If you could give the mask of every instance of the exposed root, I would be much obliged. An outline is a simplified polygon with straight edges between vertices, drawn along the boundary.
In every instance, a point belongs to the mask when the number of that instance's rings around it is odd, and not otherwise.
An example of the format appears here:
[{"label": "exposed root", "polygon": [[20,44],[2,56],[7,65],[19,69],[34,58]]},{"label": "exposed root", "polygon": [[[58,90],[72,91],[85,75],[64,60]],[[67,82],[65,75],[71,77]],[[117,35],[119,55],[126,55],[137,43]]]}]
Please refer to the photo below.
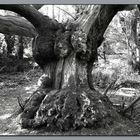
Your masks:
[{"label": "exposed root", "polygon": [[64,89],[60,91],[58,90],[53,90],[49,92],[43,91],[41,95],[38,91],[35,93],[33,95],[26,104],[23,112],[21,116],[22,123],[22,127],[25,128],[36,128],[43,127],[51,129],[51,130],[56,129],[60,131],[66,131],[72,128],[74,129],[78,129],[84,127],[88,127],[92,128],[103,127],[112,124],[114,119],[116,120],[120,116],[112,105],[113,104],[109,101],[108,97],[105,97],[96,91],[93,91],[89,89],[80,89],[76,91],[72,91],[71,89]]}]

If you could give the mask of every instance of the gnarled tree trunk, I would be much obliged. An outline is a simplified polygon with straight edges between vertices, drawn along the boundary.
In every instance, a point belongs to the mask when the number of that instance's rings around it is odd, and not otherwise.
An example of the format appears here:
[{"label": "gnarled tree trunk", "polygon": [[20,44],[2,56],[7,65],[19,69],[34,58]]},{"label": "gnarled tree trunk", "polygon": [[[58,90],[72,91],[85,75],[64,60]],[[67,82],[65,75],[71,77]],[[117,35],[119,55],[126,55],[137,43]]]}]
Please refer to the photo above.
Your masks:
[{"label": "gnarled tree trunk", "polygon": [[92,69],[94,61],[97,59],[97,49],[103,40],[103,35],[108,25],[116,13],[120,10],[124,9],[125,6],[115,5],[96,5],[88,6],[83,15],[76,20],[72,23],[70,23],[66,26],[63,25],[54,20],[49,19],[47,16],[40,15],[40,13],[32,7],[26,6],[17,6],[0,6],[0,8],[8,9],[17,12],[23,16],[33,24],[36,29],[38,33],[33,42],[33,55],[35,60],[44,71],[44,75],[40,79],[40,86],[37,91],[32,94],[28,99],[23,106],[23,111],[21,115],[22,127],[27,128],[37,128],[43,126],[47,128],[56,128],[60,130],[69,130],[70,128],[89,127],[97,127],[102,126],[113,123],[114,117],[116,120],[119,116],[117,112],[108,98],[95,90],[93,85],[92,78]]},{"label": "gnarled tree trunk", "polygon": [[[88,6],[87,8],[88,14],[87,12],[73,23],[69,23],[66,28],[56,32],[56,33],[46,29],[43,35],[39,35],[34,41],[33,53],[36,61],[43,69],[45,74],[42,78],[41,89],[45,89],[36,91],[25,105],[24,110],[21,116],[22,120],[22,126],[27,128],[30,127],[39,127],[44,126],[48,128],[57,128],[60,130],[67,130],[71,128],[88,127],[95,127],[105,125],[105,120],[107,125],[113,123],[113,119],[119,117],[108,98],[94,90],[92,79],[92,70],[93,64],[97,57],[97,47],[101,44],[103,39],[103,35],[108,25],[118,10],[118,7],[110,6],[102,6],[96,5],[94,6]],[[45,40],[50,41],[45,43]],[[85,22],[84,19],[88,19]],[[53,39],[56,37],[56,40]]]}]

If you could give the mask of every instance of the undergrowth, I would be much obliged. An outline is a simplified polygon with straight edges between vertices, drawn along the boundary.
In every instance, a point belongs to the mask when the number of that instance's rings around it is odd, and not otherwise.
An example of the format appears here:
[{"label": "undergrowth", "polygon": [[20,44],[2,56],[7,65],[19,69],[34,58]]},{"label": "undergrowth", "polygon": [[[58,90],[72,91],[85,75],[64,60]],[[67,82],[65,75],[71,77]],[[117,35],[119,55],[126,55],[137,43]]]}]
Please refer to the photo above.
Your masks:
[{"label": "undergrowth", "polygon": [[120,58],[120,55],[108,55],[107,58],[108,58],[106,62],[104,62],[101,58],[94,66],[93,72],[93,77],[94,85],[98,87],[97,88],[105,89],[110,83],[117,79],[115,85],[118,85],[126,81],[131,81],[133,83],[140,83],[140,74],[139,76],[138,72],[134,72],[131,65],[128,64],[127,58],[122,55]]}]

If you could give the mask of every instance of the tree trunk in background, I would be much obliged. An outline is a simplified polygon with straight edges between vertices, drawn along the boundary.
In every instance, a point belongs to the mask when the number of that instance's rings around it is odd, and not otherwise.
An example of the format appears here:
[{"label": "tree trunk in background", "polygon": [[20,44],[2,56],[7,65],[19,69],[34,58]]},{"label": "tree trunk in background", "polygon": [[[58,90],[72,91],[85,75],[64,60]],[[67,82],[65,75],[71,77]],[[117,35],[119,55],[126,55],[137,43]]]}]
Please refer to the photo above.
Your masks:
[{"label": "tree trunk in background", "polygon": [[[122,26],[122,29],[124,33],[126,40],[127,47],[128,51],[128,63],[133,67],[131,68],[135,71],[138,70],[138,71],[140,70],[139,63],[139,51],[138,44],[137,33],[138,17],[139,13],[138,9],[136,9],[132,11],[128,17],[127,17],[122,14],[122,17],[120,17],[120,22]],[[132,43],[133,41],[133,45]]]},{"label": "tree trunk in background", "polygon": [[19,38],[19,44],[17,48],[17,52],[16,55],[19,60],[22,60],[23,59],[24,47],[24,37],[22,36],[17,37]]},{"label": "tree trunk in background", "polygon": [[140,14],[138,9],[135,13],[136,17],[136,23],[135,28],[137,28],[133,31],[135,31],[135,39],[134,39],[136,43],[136,70],[138,70],[139,75],[140,73],[140,43],[139,39],[140,33]]},{"label": "tree trunk in background", "polygon": [[5,41],[7,45],[7,56],[10,56],[11,55],[14,48],[15,38],[15,36],[13,35],[5,35]]},{"label": "tree trunk in background", "polygon": [[131,31],[132,29],[131,34],[132,38],[134,42],[134,45],[130,45],[130,44],[129,42],[129,46],[128,46],[130,50],[130,60],[128,61],[132,61],[132,67],[134,71],[138,71],[140,75],[140,58],[139,53],[140,55],[140,50],[138,38],[138,26],[139,12],[137,8],[134,12],[134,17],[131,21],[131,28],[132,26]]},{"label": "tree trunk in background", "polygon": [[18,13],[23,16],[33,24],[39,34],[34,38],[33,45],[33,55],[35,60],[44,71],[44,75],[39,79],[40,86],[26,101],[23,107],[24,108],[21,117],[22,127],[27,128],[32,128],[45,127],[50,129],[67,130],[71,128],[77,129],[83,127],[88,127],[93,128],[109,125],[113,123],[113,120],[116,120],[120,117],[115,109],[112,104],[107,97],[101,94],[94,89],[92,76],[92,72],[93,64],[97,58],[97,49],[103,41],[103,35],[110,22],[116,13],[120,10],[124,9],[125,5],[91,5],[86,8],[83,15],[73,22],[65,26],[55,21],[50,19],[46,16],[40,15],[40,13],[32,7],[26,6],[14,6],[16,5],[10,7],[6,6],[0,6],[0,8],[8,9]]},{"label": "tree trunk in background", "polygon": [[15,70],[19,72],[23,72],[24,70],[24,62],[23,58],[24,50],[24,37],[22,36],[18,36],[18,44],[16,48],[16,54],[15,54],[17,61],[17,63],[15,67]]}]

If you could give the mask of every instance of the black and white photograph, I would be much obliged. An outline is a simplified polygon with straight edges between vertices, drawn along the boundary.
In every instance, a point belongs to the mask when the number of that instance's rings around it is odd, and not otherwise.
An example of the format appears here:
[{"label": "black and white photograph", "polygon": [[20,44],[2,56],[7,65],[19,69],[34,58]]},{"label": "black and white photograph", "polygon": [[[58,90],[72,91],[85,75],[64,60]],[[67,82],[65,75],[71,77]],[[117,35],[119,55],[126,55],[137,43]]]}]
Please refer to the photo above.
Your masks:
[{"label": "black and white photograph", "polygon": [[48,4],[0,4],[0,136],[91,136],[140,136],[140,5],[138,4]]}]

